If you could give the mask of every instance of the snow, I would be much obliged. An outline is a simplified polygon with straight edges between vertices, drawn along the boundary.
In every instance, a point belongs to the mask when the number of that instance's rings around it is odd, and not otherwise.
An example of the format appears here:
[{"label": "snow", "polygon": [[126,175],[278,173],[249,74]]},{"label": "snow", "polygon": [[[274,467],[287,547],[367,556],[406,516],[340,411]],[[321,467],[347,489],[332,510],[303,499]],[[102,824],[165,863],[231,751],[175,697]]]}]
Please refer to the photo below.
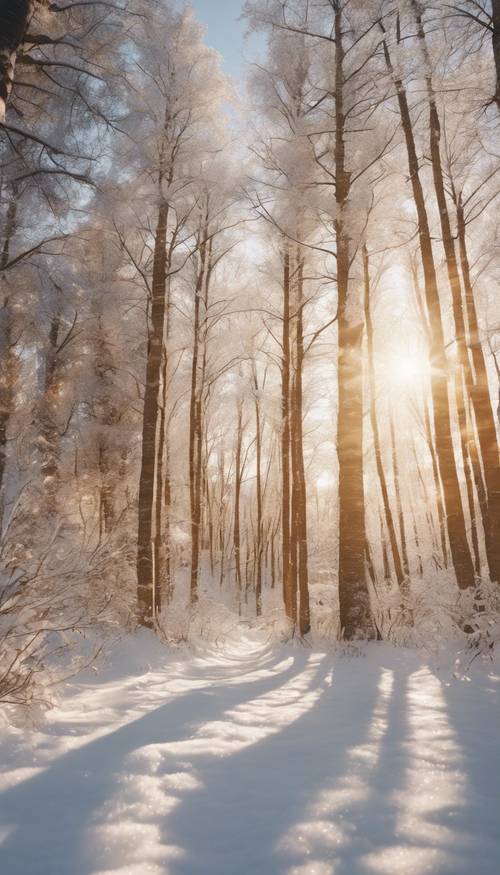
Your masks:
[{"label": "snow", "polygon": [[373,643],[349,655],[326,653],[299,646],[273,648],[262,632],[242,627],[220,648],[197,654],[165,648],[144,631],[121,641],[98,674],[90,670],[67,686],[60,702],[37,728],[4,728],[1,738],[0,825],[0,872],[11,875],[280,875],[497,875],[500,871],[500,750],[498,744],[500,678],[491,663],[476,669],[473,681],[458,680],[419,652]]}]

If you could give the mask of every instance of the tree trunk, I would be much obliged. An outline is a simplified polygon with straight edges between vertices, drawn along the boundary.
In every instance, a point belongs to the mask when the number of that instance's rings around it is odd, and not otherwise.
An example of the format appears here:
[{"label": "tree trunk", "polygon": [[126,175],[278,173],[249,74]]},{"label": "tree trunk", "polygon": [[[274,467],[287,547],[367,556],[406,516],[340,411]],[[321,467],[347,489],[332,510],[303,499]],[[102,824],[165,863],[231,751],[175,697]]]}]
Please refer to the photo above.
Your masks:
[{"label": "tree trunk", "polygon": [[381,492],[385,519],[389,536],[389,540],[393,557],[398,586],[402,591],[404,584],[405,576],[397,539],[393,516],[390,504],[387,482],[383,465],[380,436],[376,406],[376,398],[373,325],[371,316],[369,258],[367,247],[363,246],[364,283],[364,306],[367,341],[369,400],[370,420],[372,432],[377,473]]},{"label": "tree trunk", "polygon": [[235,570],[236,584],[238,592],[238,602],[240,598],[242,586],[241,561],[241,543],[240,520],[240,507],[242,472],[242,452],[243,430],[243,404],[240,399],[237,406],[237,424],[235,458],[235,484],[234,507],[233,534],[233,540],[235,560]]},{"label": "tree trunk", "polygon": [[286,614],[295,629],[297,618],[296,592],[292,585],[290,561],[290,511],[291,499],[290,476],[290,254],[287,246],[284,255],[283,306],[282,356],[281,375],[281,457],[282,479],[282,562],[283,596]]},{"label": "tree trunk", "polygon": [[257,500],[256,541],[256,579],[255,586],[256,608],[256,617],[262,616],[262,574],[263,506],[262,483],[262,442],[261,419],[258,378],[255,370],[254,376],[255,404],[256,452],[256,496]]},{"label": "tree trunk", "polygon": [[349,277],[351,256],[349,232],[345,223],[345,215],[350,189],[350,176],[345,164],[344,60],[342,6],[336,3],[335,12],[336,77],[335,82],[335,146],[336,204],[337,208],[335,224],[338,301],[338,400],[337,451],[339,467],[339,584],[340,624],[343,636],[347,640],[359,637],[375,637],[375,629],[372,616],[365,567],[365,517],[363,471],[363,385],[362,350],[363,322],[353,322],[348,313]]},{"label": "tree trunk", "polygon": [[40,440],[39,445],[41,463],[40,468],[44,490],[44,502],[46,514],[53,517],[57,511],[58,488],[60,483],[59,460],[59,451],[60,435],[58,423],[59,397],[58,373],[59,367],[58,357],[59,335],[61,324],[61,315],[58,307],[51,320],[47,345],[45,355],[42,396],[38,408],[38,413]]},{"label": "tree trunk", "polygon": [[168,205],[162,200],[159,207],[154,246],[150,333],[147,358],[142,437],[142,450],[138,506],[137,577],[138,585],[138,618],[140,623],[151,629],[154,624],[156,603],[153,546],[153,521],[155,490],[155,469],[157,454],[157,435],[161,373],[163,352],[166,305],[166,270],[167,266],[166,241],[168,214]]},{"label": "tree trunk", "polygon": [[195,290],[193,335],[193,354],[192,358],[189,433],[189,470],[190,492],[191,534],[190,602],[193,606],[198,600],[198,586],[200,555],[202,509],[202,417],[204,382],[204,376],[206,365],[206,342],[201,335],[201,305],[204,305],[206,315],[211,267],[211,244],[207,243],[208,227],[208,206],[204,225],[201,231],[200,261]]},{"label": "tree trunk", "polygon": [[[0,492],[2,496],[0,500],[0,528],[2,523],[3,511],[3,489],[7,458],[8,429],[14,406],[15,385],[17,377],[18,362],[14,350],[12,315],[10,296],[6,292],[0,311]],[[11,244],[16,228],[17,206],[17,191],[13,189],[7,212],[5,234],[0,259],[0,270],[4,270],[9,261]]]},{"label": "tree trunk", "polygon": [[17,54],[26,32],[34,9],[36,0],[0,0],[0,123],[4,122],[8,103],[12,89]]},{"label": "tree trunk", "polygon": [[[431,65],[419,6],[416,0],[412,0],[417,24],[417,33],[422,47],[426,69],[426,86],[429,111],[430,148],[434,185],[439,214],[448,278],[452,299],[455,335],[460,366],[463,371],[467,391],[471,398],[475,411],[481,451],[485,447],[486,455],[483,461],[489,510],[483,521],[488,562],[492,579],[500,581],[500,547],[497,542],[500,538],[500,472],[496,432],[487,390],[486,418],[481,402],[476,413],[477,398],[466,340],[466,330],[458,263],[447,204],[440,150],[441,128],[431,75]],[[467,441],[466,404],[460,373],[456,377],[456,399],[464,467],[471,520],[472,538],[474,547],[476,570],[479,574],[479,562],[477,540],[477,531],[472,482],[468,460]],[[495,527],[495,510],[498,518]],[[491,506],[492,520],[489,512]]]},{"label": "tree trunk", "polygon": [[392,412],[389,415],[389,424],[391,444],[392,468],[394,487],[396,506],[398,516],[401,544],[401,554],[405,579],[408,583],[409,573],[409,566],[407,550],[406,530],[401,495],[399,467],[393,417]]},{"label": "tree trunk", "polygon": [[496,79],[495,101],[499,110],[500,110],[500,0],[491,0],[492,4],[492,16],[491,21],[492,29],[491,33],[493,54],[494,60]]},{"label": "tree trunk", "polygon": [[384,39],[383,47],[387,68],[394,82],[406,145],[412,190],[417,213],[419,239],[424,278],[426,300],[429,317],[430,341],[430,353],[432,372],[431,385],[436,451],[443,491],[449,541],[452,560],[459,588],[464,589],[474,586],[474,569],[467,538],[466,525],[454,452],[448,388],[448,372],[436,272],[427,212],[420,176],[420,171],[407,96],[402,81],[394,72],[387,44]]},{"label": "tree trunk", "polygon": [[296,575],[298,586],[299,605],[298,606],[299,632],[302,637],[310,631],[310,617],[308,567],[307,508],[307,494],[304,461],[303,440],[303,376],[304,354],[303,329],[303,260],[299,253],[298,257],[299,261],[297,270],[296,293],[294,304],[296,312],[295,321],[295,330],[294,373],[292,386],[291,443],[291,454],[293,478],[295,533],[293,544],[296,556]]},{"label": "tree trunk", "polygon": [[165,439],[166,423],[166,407],[167,395],[166,388],[167,370],[166,349],[164,344],[163,352],[162,373],[162,395],[160,409],[158,441],[156,467],[155,510],[154,539],[154,578],[155,582],[154,593],[154,603],[155,616],[159,616],[162,608],[163,594],[165,587],[164,550],[163,537],[164,476]]},{"label": "tree trunk", "polygon": [[500,472],[498,444],[494,413],[489,388],[488,375],[481,341],[468,255],[466,235],[466,224],[461,196],[457,200],[457,225],[461,266],[464,285],[469,337],[469,343],[474,371],[473,384],[470,388],[470,395],[474,411],[486,489],[487,513],[485,528],[486,549],[490,571],[493,580],[500,584]]}]

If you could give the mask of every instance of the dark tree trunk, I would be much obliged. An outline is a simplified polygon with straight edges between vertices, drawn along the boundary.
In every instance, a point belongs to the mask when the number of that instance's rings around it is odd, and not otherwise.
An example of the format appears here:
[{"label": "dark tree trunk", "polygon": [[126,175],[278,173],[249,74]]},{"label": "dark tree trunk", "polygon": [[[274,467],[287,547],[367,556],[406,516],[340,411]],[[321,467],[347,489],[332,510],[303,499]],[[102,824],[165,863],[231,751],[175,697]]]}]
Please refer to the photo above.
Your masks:
[{"label": "dark tree trunk", "polygon": [[[14,351],[12,308],[8,292],[4,295],[0,315],[0,494],[2,494],[7,460],[8,429],[14,406],[15,387],[18,367],[17,358]],[[0,270],[4,270],[9,261],[11,244],[16,228],[17,206],[17,191],[13,189],[7,212],[5,234],[0,259]],[[2,522],[3,512],[3,494],[0,503],[0,527]]]},{"label": "dark tree trunk", "polygon": [[44,502],[46,513],[50,516],[54,516],[57,511],[58,490],[60,481],[59,462],[59,454],[60,434],[58,420],[59,401],[58,386],[59,367],[60,363],[58,359],[60,336],[61,316],[58,308],[51,319],[48,341],[45,354],[42,396],[38,408],[38,413],[40,440],[40,468],[43,485]]},{"label": "dark tree trunk", "polygon": [[22,42],[31,18],[37,0],[0,0],[0,123],[4,121],[13,82],[17,53]]},{"label": "dark tree trunk", "polygon": [[147,358],[142,437],[142,451],[138,506],[138,535],[137,558],[138,602],[138,617],[141,624],[151,629],[154,624],[156,599],[155,586],[153,546],[153,526],[155,487],[155,470],[157,454],[157,436],[161,374],[163,352],[166,305],[166,270],[167,266],[166,239],[168,215],[168,206],[163,200],[159,207],[154,246],[150,333]]}]

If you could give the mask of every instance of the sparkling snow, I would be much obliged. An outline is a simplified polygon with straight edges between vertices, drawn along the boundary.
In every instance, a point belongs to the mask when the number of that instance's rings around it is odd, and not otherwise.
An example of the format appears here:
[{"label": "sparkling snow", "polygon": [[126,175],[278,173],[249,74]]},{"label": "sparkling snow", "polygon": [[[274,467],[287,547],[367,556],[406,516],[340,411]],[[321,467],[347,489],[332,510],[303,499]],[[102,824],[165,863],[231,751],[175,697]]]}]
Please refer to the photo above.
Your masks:
[{"label": "sparkling snow", "polygon": [[500,872],[500,678],[484,666],[471,683],[452,679],[415,652],[377,644],[367,645],[359,658],[334,656],[300,647],[273,649],[256,633],[242,631],[225,649],[190,658],[164,649],[148,633],[137,634],[112,652],[111,663],[98,675],[90,671],[67,687],[61,702],[37,729],[4,729],[0,742],[0,872],[4,875],[279,875],[496,875]]}]

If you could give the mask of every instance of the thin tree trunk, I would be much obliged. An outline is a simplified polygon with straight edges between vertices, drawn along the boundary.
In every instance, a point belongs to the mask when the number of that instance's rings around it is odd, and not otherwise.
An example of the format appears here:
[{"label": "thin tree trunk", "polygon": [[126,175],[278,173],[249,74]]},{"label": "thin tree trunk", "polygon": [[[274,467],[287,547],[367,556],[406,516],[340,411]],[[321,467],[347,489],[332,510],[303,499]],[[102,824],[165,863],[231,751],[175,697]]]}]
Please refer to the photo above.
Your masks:
[{"label": "thin tree trunk", "polygon": [[500,0],[491,0],[492,4],[491,32],[492,46],[496,78],[496,87],[494,99],[500,111]]},{"label": "thin tree trunk", "polygon": [[261,418],[258,380],[256,372],[254,370],[254,380],[255,400],[254,404],[255,410],[256,446],[256,493],[257,503],[256,538],[256,581],[255,586],[256,608],[256,616],[259,617],[262,613],[262,570],[263,506],[262,483],[262,441]]},{"label": "thin tree trunk", "polygon": [[395,435],[393,416],[391,411],[389,415],[389,423],[391,444],[392,468],[395,497],[399,526],[401,543],[401,552],[405,579],[408,580],[409,574],[409,566],[407,550],[406,531],[401,495],[399,468]]},{"label": "thin tree trunk", "polygon": [[162,402],[160,408],[159,432],[156,467],[155,514],[154,537],[154,575],[155,583],[154,600],[155,616],[158,616],[161,611],[165,586],[164,549],[163,532],[164,478],[165,444],[167,389],[166,385],[167,375],[167,353],[164,345],[162,369]]},{"label": "thin tree trunk", "polygon": [[384,579],[386,583],[390,583],[391,579],[391,572],[388,553],[383,520],[382,512],[379,510],[379,516],[380,534],[382,550],[383,568]]},{"label": "thin tree trunk", "polygon": [[[5,294],[0,312],[0,493],[3,493],[7,456],[8,429],[14,406],[15,385],[17,376],[17,358],[14,352],[14,347],[11,303],[9,294]],[[16,230],[17,207],[17,191],[13,189],[7,212],[5,234],[0,259],[0,269],[4,270],[9,261],[11,243]],[[0,503],[0,528],[2,523],[3,511],[3,494]]]},{"label": "thin tree trunk", "polygon": [[370,420],[372,432],[377,473],[381,492],[385,519],[395,568],[396,577],[399,588],[403,589],[405,578],[405,574],[397,540],[396,531],[389,496],[382,456],[380,436],[376,406],[376,398],[373,325],[371,314],[370,295],[371,290],[370,286],[369,257],[367,247],[363,246],[364,283],[364,301],[365,323],[367,338],[368,371]]},{"label": "thin tree trunk", "polygon": [[[191,530],[191,562],[190,585],[190,603],[195,604],[198,600],[198,581],[199,569],[201,510],[201,497],[200,493],[201,479],[201,448],[202,434],[201,413],[203,382],[199,372],[203,367],[203,361],[204,351],[200,349],[201,343],[200,333],[202,296],[206,295],[207,272],[209,257],[207,243],[206,244],[208,215],[202,230],[202,240],[200,248],[200,264],[195,289],[193,339],[193,350],[191,374],[191,384],[189,430],[189,472],[190,494]],[[202,362],[200,366],[200,351],[202,356]]]},{"label": "thin tree trunk", "polygon": [[159,207],[154,246],[150,334],[147,357],[142,436],[142,450],[138,505],[137,575],[138,585],[138,617],[141,624],[149,628],[153,628],[155,615],[155,588],[153,542],[153,517],[155,490],[155,468],[157,453],[157,435],[160,383],[164,340],[164,333],[166,306],[166,270],[167,266],[166,241],[168,214],[168,205],[162,200]]},{"label": "thin tree trunk", "polygon": [[44,502],[46,513],[50,516],[54,516],[58,510],[57,500],[60,481],[59,462],[59,453],[60,435],[58,421],[59,398],[58,393],[58,379],[59,363],[58,358],[60,337],[61,319],[59,304],[51,320],[47,345],[45,355],[42,396],[38,406],[38,415],[40,439],[40,469],[44,490]]},{"label": "thin tree trunk", "polygon": [[457,201],[457,226],[462,274],[464,285],[467,316],[469,332],[469,343],[474,371],[473,384],[470,388],[470,395],[473,406],[486,486],[487,516],[485,528],[485,541],[490,573],[494,581],[500,583],[500,472],[498,444],[494,413],[490,395],[487,369],[481,342],[467,248],[465,215],[460,195]]},{"label": "thin tree trunk", "polygon": [[295,336],[294,375],[292,387],[292,411],[291,452],[293,475],[295,530],[294,547],[296,554],[296,563],[299,603],[298,610],[299,632],[302,637],[310,631],[310,615],[308,569],[307,503],[307,494],[304,461],[303,440],[303,376],[304,354],[303,329],[303,260],[299,253],[296,287],[297,291],[295,303],[296,312],[295,325]]},{"label": "thin tree trunk", "polygon": [[240,598],[242,586],[241,561],[241,543],[240,520],[240,507],[242,472],[242,466],[241,462],[242,458],[243,424],[243,405],[241,399],[237,406],[237,425],[236,440],[235,463],[235,486],[234,509],[233,534],[233,539],[235,559],[235,572],[237,589]]},{"label": "thin tree trunk", "polygon": [[295,629],[297,619],[296,592],[292,588],[290,561],[290,512],[291,500],[290,477],[290,252],[286,245],[284,256],[283,301],[282,363],[281,368],[281,457],[282,479],[282,562],[283,596],[286,614]]}]

